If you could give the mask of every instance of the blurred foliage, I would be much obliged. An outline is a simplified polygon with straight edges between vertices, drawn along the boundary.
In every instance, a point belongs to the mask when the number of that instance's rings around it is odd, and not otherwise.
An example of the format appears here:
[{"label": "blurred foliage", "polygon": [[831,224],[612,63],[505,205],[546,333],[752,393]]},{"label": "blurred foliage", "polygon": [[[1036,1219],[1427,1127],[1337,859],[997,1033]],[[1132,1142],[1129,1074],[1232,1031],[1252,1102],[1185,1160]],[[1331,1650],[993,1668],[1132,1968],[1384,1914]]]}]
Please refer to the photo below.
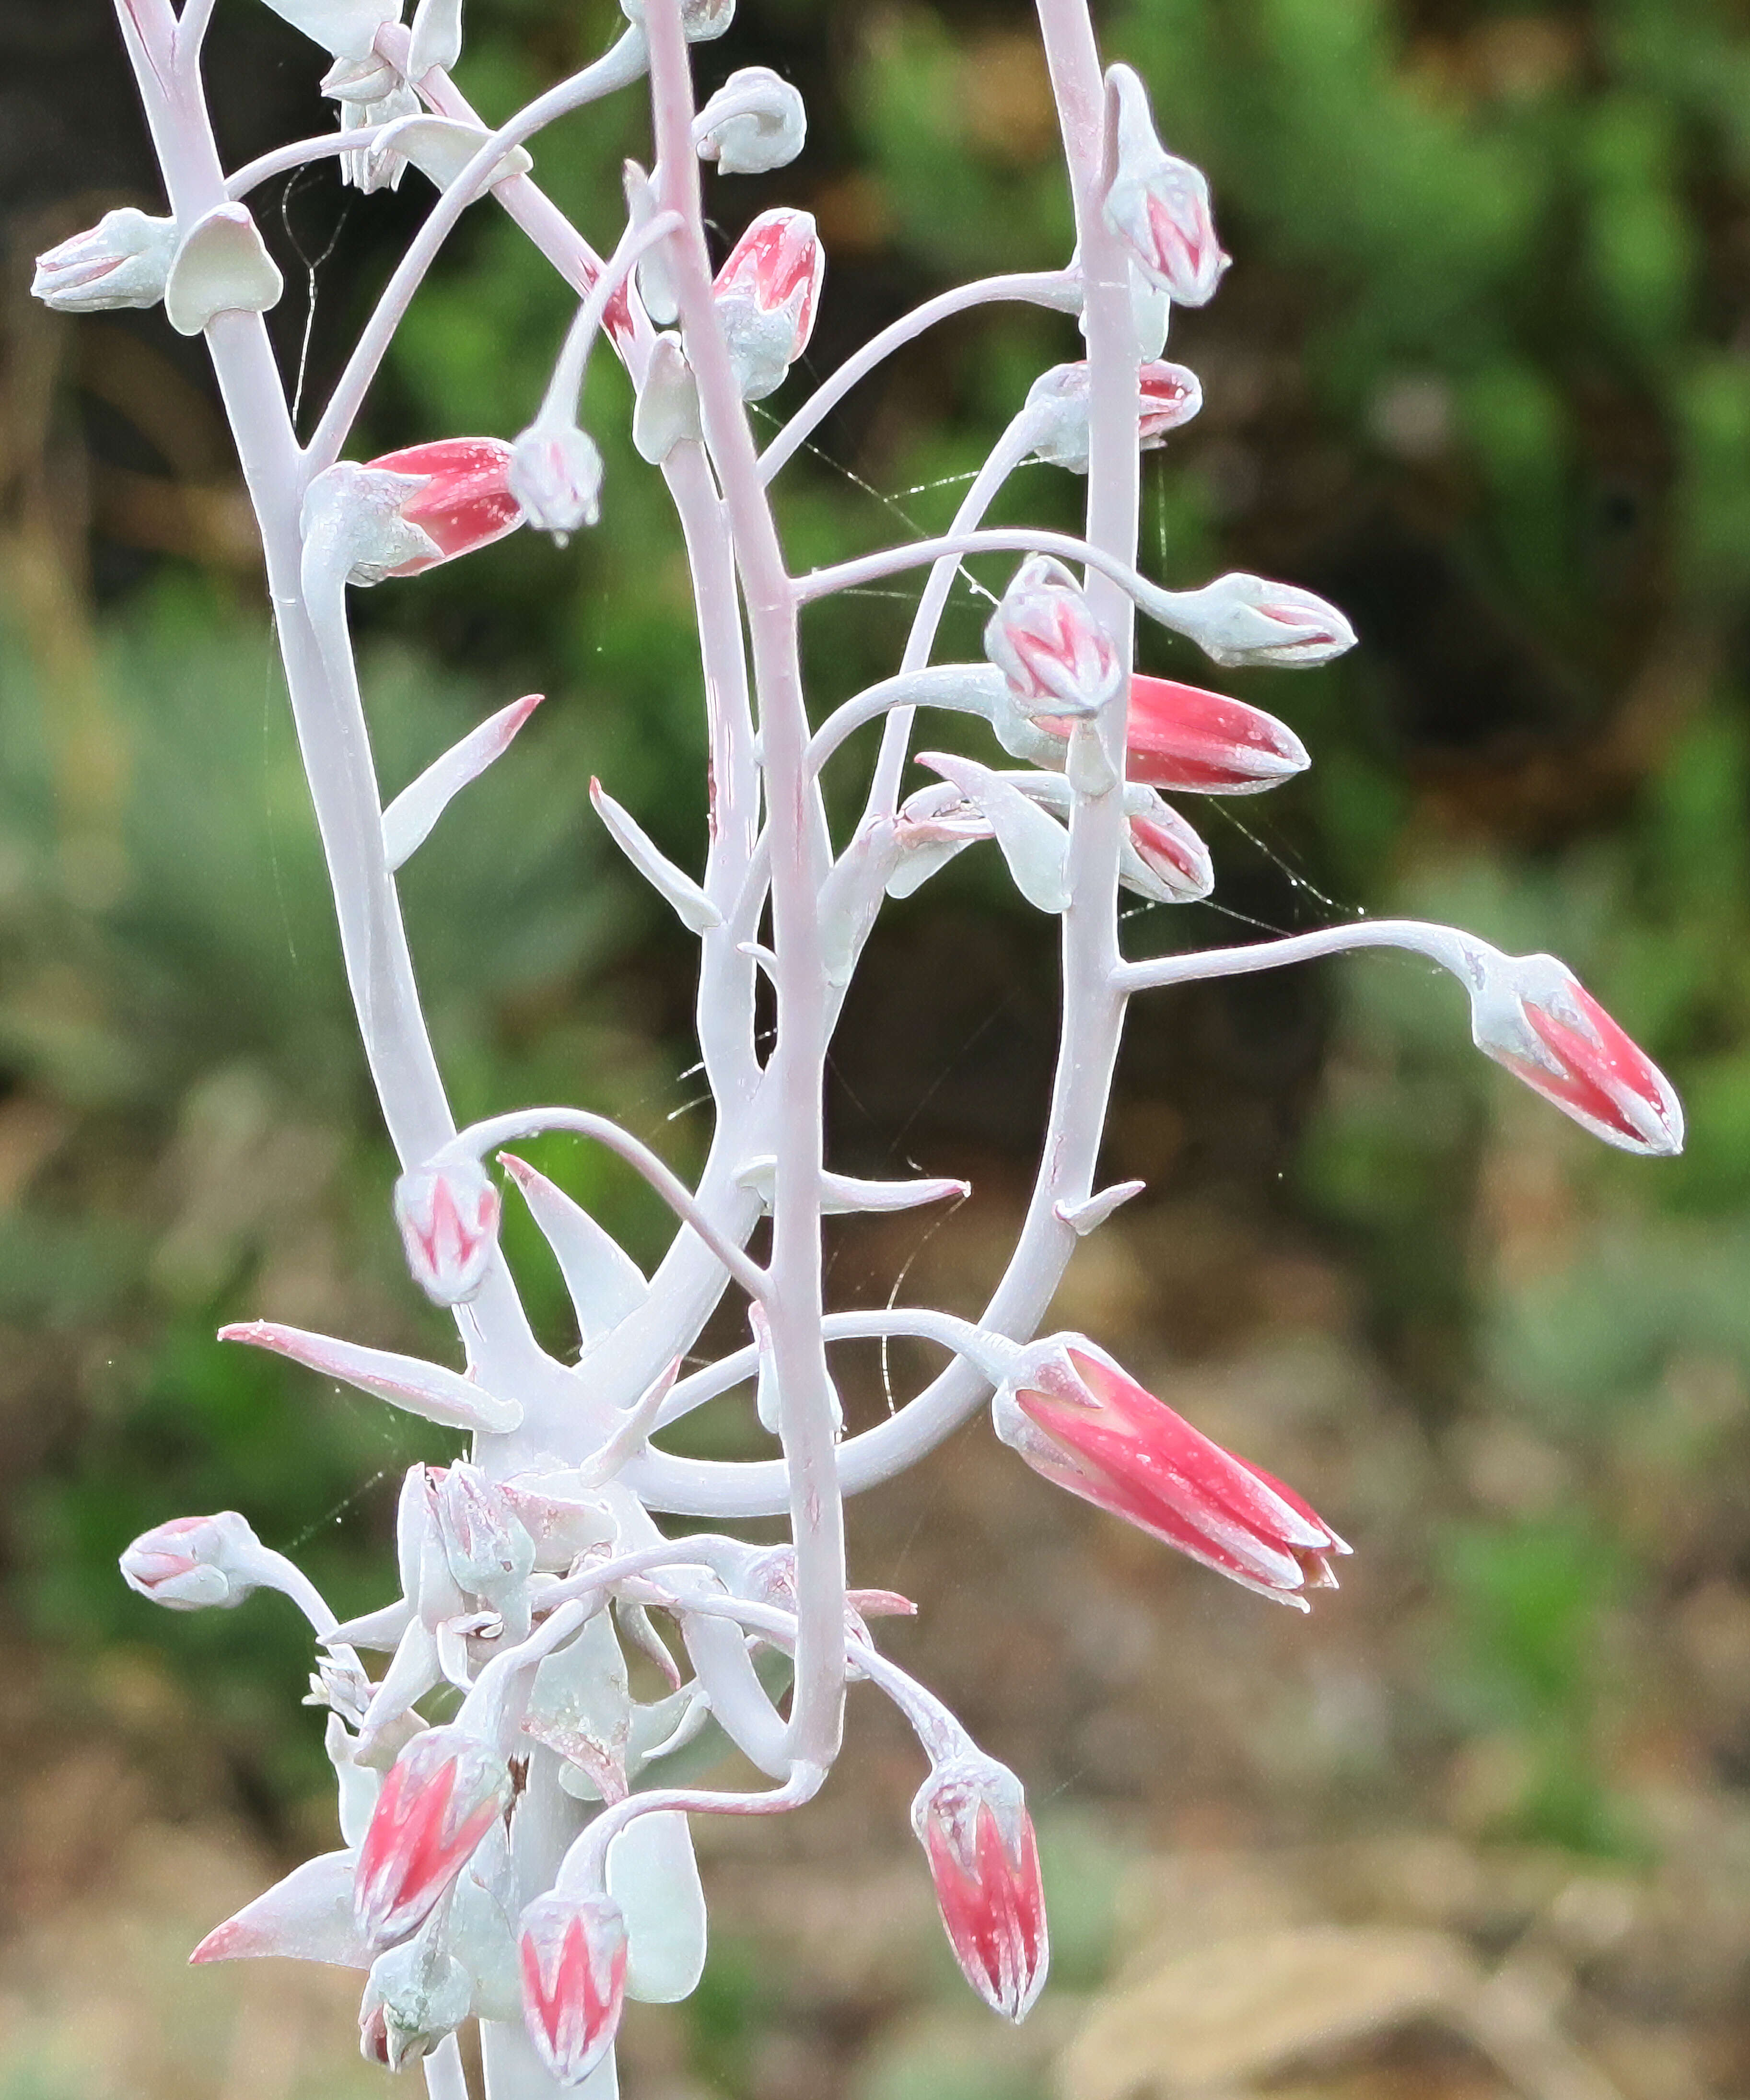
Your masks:
[{"label": "blurred foliage", "polygon": [[[1403,1670],[1404,1783],[1471,1829],[1635,1857],[1636,1732],[1673,1692],[1661,1630],[1688,1599],[1750,1583],[1750,23],[1728,0],[1111,0],[1105,35],[1151,82],[1164,135],[1208,169],[1236,265],[1207,310],[1179,315],[1174,353],[1201,374],[1207,405],[1166,453],[1150,459],[1145,562],[1170,581],[1226,565],[1276,571],[1329,592],[1356,617],[1363,646],[1319,674],[1238,688],[1294,721],[1316,768],[1266,804],[1205,808],[1221,885],[1217,905],[1135,915],[1132,950],[1413,910],[1562,955],[1678,1080],[1691,1117],[1681,1162],[1650,1166],[1602,1151],[1470,1048],[1460,998],[1418,963],[1364,955],[1277,988],[1213,988],[1144,1007],[1126,1054],[1109,1165],[1148,1175],[1157,1203],[1204,1199],[1316,1251],[1347,1280],[1362,1335],[1430,1467],[1435,1507],[1396,1507],[1414,1657]],[[97,576],[106,585],[88,664],[29,588],[29,531],[11,542],[0,728],[0,1319],[16,1454],[11,1594],[37,1632],[90,1648],[154,1644],[219,1707],[233,1756],[289,1786],[283,1714],[296,1628],[146,1615],[110,1573],[113,1553],[145,1522],[187,1507],[236,1502],[274,1544],[302,1543],[343,1609],[379,1589],[395,1469],[425,1447],[298,1376],[207,1338],[221,1315],[320,1304],[330,1324],[442,1344],[398,1274],[381,1194],[387,1162],[364,1096],[268,637],[251,587],[116,555],[123,536],[97,514]],[[686,946],[586,822],[583,785],[594,770],[672,852],[691,862],[703,812],[702,726],[684,554],[657,482],[626,440],[627,390],[599,358],[586,395],[607,460],[604,524],[562,554],[531,535],[413,584],[361,598],[367,692],[388,785],[526,686],[549,694],[524,739],[446,820],[407,881],[417,950],[460,1109],[557,1095],[698,1143],[688,1100]],[[966,0],[745,0],[731,36],[700,49],[707,87],[736,65],[774,57],[806,90],[809,153],[795,170],[712,185],[725,242],[753,212],[781,199],[808,205],[830,250],[815,364],[840,356],[919,296],[970,273],[1060,260],[1070,237],[1047,96],[1029,15]],[[899,1103],[871,1141],[957,1141],[944,1083],[963,1057],[990,1055],[971,1140],[1001,1184],[1023,1149],[1048,1048],[1001,1000],[1050,965],[1050,931],[1007,900],[991,867],[959,862],[919,907],[895,914],[841,1042],[836,1115]],[[799,565],[933,528],[1042,364],[1075,353],[1072,325],[1030,312],[973,315],[895,359],[786,476],[782,516]],[[450,430],[516,431],[535,404],[570,301],[521,236],[476,212],[414,307],[362,450]],[[607,1],[471,0],[464,85],[491,117],[604,38]],[[601,245],[613,236],[619,165],[643,137],[633,99],[542,143],[539,173]],[[317,277],[311,400],[413,207],[354,205]],[[720,1945],[690,2020],[699,2074],[730,2092],[752,2080],[756,1953]],[[890,664],[907,615],[872,593],[810,615],[809,667],[822,706]],[[566,1144],[542,1154],[648,1255],[659,1224],[621,1180]],[[896,1012],[884,987],[946,913],[952,961],[933,971],[941,1012]],[[104,461],[120,441],[93,408],[95,352],[68,377],[57,443]],[[1698,1726],[1701,1757],[1723,1786],[1741,1788],[1749,1699]],[[1065,524],[1079,500],[1067,477],[1031,468],[998,510]],[[511,1246],[545,1330],[562,1339],[554,1279],[513,1219]],[[1100,1871],[1059,1925],[1083,1949],[1069,1980],[1097,1973]],[[315,183],[299,192],[299,235],[315,252],[338,207]],[[943,647],[972,650],[980,602],[962,591]],[[1153,667],[1199,676],[1179,645],[1151,636]],[[901,2062],[879,2090],[947,2095]]]}]

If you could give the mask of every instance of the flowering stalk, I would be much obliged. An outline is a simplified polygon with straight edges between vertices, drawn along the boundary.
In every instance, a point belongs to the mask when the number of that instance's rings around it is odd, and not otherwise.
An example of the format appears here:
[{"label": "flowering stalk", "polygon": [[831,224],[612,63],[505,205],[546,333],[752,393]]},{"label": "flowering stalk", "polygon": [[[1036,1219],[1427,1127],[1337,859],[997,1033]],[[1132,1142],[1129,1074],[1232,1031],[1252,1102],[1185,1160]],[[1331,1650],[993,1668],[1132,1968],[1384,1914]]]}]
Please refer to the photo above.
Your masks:
[{"label": "flowering stalk", "polygon": [[[1303,1604],[1344,1543],[1291,1489],[1211,1444],[1081,1336],[1032,1341],[1074,1246],[1141,1186],[1093,1181],[1123,1019],[1139,992],[1376,945],[1422,954],[1466,986],[1478,1047],[1605,1142],[1651,1156],[1680,1148],[1682,1113],[1664,1078],[1553,957],[1510,958],[1456,929],[1381,920],[1239,948],[1127,960],[1118,940],[1121,886],[1166,903],[1208,893],[1211,856],[1163,792],[1262,792],[1308,763],[1289,726],[1223,694],[1134,672],[1137,610],[1228,664],[1316,664],[1354,644],[1343,615],[1301,589],[1244,575],[1170,589],[1139,571],[1139,458],[1197,410],[1197,375],[1161,358],[1170,307],[1210,299],[1226,269],[1205,179],[1160,143],[1137,75],[1102,67],[1086,0],[1038,0],[1076,220],[1072,258],[945,293],[890,326],[818,389],[761,455],[746,406],[782,384],[830,289],[809,214],[764,212],[713,275],[701,183],[786,165],[807,131],[796,90],[752,67],[699,108],[688,46],[723,33],[733,0],[624,0],[628,25],[608,54],[491,128],[456,86],[463,24],[457,0],[422,0],[408,29],[399,0],[267,0],[329,55],[342,128],[224,170],[199,77],[211,0],[116,0],[166,189],[167,214],[116,214],[39,259],[37,295],[71,312],[154,304],[208,344],[261,532],[289,692],[325,856],[363,1047],[400,1168],[392,1198],[413,1285],[455,1317],[463,1370],[256,1319],[222,1330],[473,1437],[468,1459],[409,1471],[398,1513],[399,1595],[346,1626],[236,1512],[162,1523],[121,1557],[131,1586],[170,1608],[234,1608],[265,1586],[297,1602],[326,1652],[311,1683],[337,1785],[342,1842],[214,1930],[199,1960],[287,1952],[363,1971],[362,2047],[391,2067],[423,2057],[433,2093],[461,2100],[457,2025],[478,2018],[491,2100],[611,2080],[623,1999],[684,1996],[703,1963],[705,1922],[687,1817],[787,1811],[812,1800],[839,1750],[847,1682],[873,1682],[910,1720],[930,1765],[914,1814],[950,1941],[971,1984],[1007,2018],[1021,2018],[1044,1983],[1047,1940],[1036,1848],[1018,1783],[875,1647],[867,1619],[906,1600],[848,1588],[842,1498],[901,1471],[993,1396],[996,1431],[1038,1474],[1272,1598]],[[563,540],[599,514],[602,454],[575,420],[584,361],[598,333],[626,367],[637,398],[632,434],[673,497],[694,586],[712,791],[702,870],[668,860],[600,782],[594,814],[700,945],[697,1034],[716,1114],[707,1160],[691,1187],[628,1132],[580,1109],[514,1107],[458,1132],[421,1013],[395,879],[474,778],[507,756],[536,701],[505,706],[386,807],[370,753],[346,599],[532,525]],[[822,1132],[825,1060],[847,989],[887,894],[910,894],[958,852],[990,844],[1030,906],[1061,920],[1060,1053],[1033,1193],[1007,1268],[977,1322],[922,1308],[837,1313],[826,1304],[822,1216],[958,1198],[963,1182],[860,1180],[828,1167]],[[788,566],[768,488],[829,408],[895,349],[953,314],[1000,298],[1078,314],[1086,349],[1027,390],[944,534],[799,576]],[[462,212],[487,196],[525,232],[580,302],[521,434],[444,435],[363,464],[341,457],[399,321]],[[281,281],[245,201],[268,175],[331,158],[371,189],[416,166],[440,192],[359,336],[308,443],[300,443],[263,323]],[[627,224],[606,262],[535,185],[522,141],[648,77],[653,172],[628,170]],[[897,669],[810,731],[799,651],[804,611],[831,593],[922,564],[932,569]],[[500,1145],[553,1127],[589,1136],[632,1164],[676,1215],[674,1240],[648,1277],[585,1210]],[[887,1423],[845,1439],[828,1351],[842,1339],[896,1334],[931,1341],[953,1361]],[[575,1311],[580,1363],[538,1347],[500,1246],[499,1160],[557,1257]],[[678,1458],[652,1442],[681,1415],[750,1383],[776,1454],[734,1465]],[[998,490],[1029,459],[1087,476],[1082,536],[982,524]],[[975,664],[932,664],[942,611],[968,555],[1017,555]],[[640,1776],[712,1721],[773,1783],[755,1793],[639,1786]],[[879,716],[884,726],[861,824],[835,858],[821,775]],[[978,716],[1010,761],[924,751],[925,784],[906,792],[910,735],[919,705]],[[661,1514],[787,1519],[788,1544],[754,1548],[718,1530],[668,1539]],[[749,1341],[676,1379],[731,1286],[747,1296]],[[655,1660],[670,1690],[633,1696],[626,1643]],[[775,998],[775,1038],[762,1061],[754,1023],[760,971]],[[754,1669],[761,1647],[794,1667],[787,1707]],[[769,1259],[747,1251],[769,1215]]]}]

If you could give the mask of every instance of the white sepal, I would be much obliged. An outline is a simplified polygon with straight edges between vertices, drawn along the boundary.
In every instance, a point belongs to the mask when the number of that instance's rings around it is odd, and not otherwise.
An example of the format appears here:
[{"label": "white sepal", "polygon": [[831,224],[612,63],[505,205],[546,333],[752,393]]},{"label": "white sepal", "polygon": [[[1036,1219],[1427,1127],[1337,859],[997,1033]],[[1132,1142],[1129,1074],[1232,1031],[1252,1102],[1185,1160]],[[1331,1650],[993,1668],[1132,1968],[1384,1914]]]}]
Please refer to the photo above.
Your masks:
[{"label": "white sepal", "polygon": [[461,1374],[419,1359],[370,1348],[272,1322],[255,1321],[231,1325],[219,1330],[219,1339],[243,1342],[276,1352],[411,1413],[441,1425],[481,1433],[506,1434],[520,1425],[524,1410],[518,1401],[499,1399]]},{"label": "white sepal", "polygon": [[583,1346],[591,1348],[642,1304],[649,1290],[646,1280],[633,1260],[587,1211],[545,1176],[514,1154],[503,1154],[500,1160],[520,1190],[536,1222],[556,1257],[577,1318]]},{"label": "white sepal", "polygon": [[374,585],[410,563],[441,560],[441,549],[422,527],[402,515],[402,505],[426,484],[425,478],[342,461],[315,478],[306,491],[300,521],[305,544],[302,567],[306,593],[319,585],[324,572],[337,573],[348,583],[362,588]]},{"label": "white sepal", "polygon": [[696,382],[678,334],[666,331],[655,336],[634,408],[632,432],[635,448],[646,463],[660,465],[677,443],[702,439],[703,426]]},{"label": "white sepal", "polygon": [[993,770],[976,762],[948,754],[919,752],[917,761],[941,775],[986,818],[1020,893],[1038,908],[1054,915],[1067,908],[1069,900],[1067,872],[1068,835],[1061,825]]},{"label": "white sepal", "polygon": [[216,206],[196,222],[180,243],[167,276],[164,297],[167,317],[178,333],[191,337],[201,333],[217,315],[228,311],[263,312],[274,307],[283,293],[284,281],[246,205],[235,201]]},{"label": "white sepal", "polygon": [[[638,291],[650,319],[660,328],[666,328],[678,320],[678,304],[661,250],[665,244],[660,242],[643,254],[635,270]],[[650,178],[638,161],[629,159],[624,164],[623,183],[628,216],[628,230],[636,235],[659,215],[659,209]]]},{"label": "white sepal", "polygon": [[412,22],[407,62],[408,77],[416,82],[434,67],[451,71],[459,61],[462,49],[462,0],[420,0]]},{"label": "white sepal", "polygon": [[400,19],[403,0],[266,0],[275,13],[338,57],[364,61],[372,55],[374,40],[381,27]]},{"label": "white sepal", "polygon": [[649,2003],[675,2003],[690,1996],[703,1972],[707,1949],[707,1910],[686,1815],[678,1811],[658,1811],[636,1817],[609,1846],[606,1873],[608,1891],[623,1912],[628,1936],[627,1996]]},{"label": "white sepal", "polygon": [[400,868],[424,841],[456,793],[478,776],[507,748],[544,697],[531,694],[503,708],[474,729],[425,770],[388,805],[382,819],[385,854],[390,871]]},{"label": "white sepal", "polygon": [[598,779],[591,779],[590,799],[606,828],[633,865],[666,899],[690,931],[699,935],[723,924],[721,915],[699,885],[662,854],[629,813],[602,788]]}]

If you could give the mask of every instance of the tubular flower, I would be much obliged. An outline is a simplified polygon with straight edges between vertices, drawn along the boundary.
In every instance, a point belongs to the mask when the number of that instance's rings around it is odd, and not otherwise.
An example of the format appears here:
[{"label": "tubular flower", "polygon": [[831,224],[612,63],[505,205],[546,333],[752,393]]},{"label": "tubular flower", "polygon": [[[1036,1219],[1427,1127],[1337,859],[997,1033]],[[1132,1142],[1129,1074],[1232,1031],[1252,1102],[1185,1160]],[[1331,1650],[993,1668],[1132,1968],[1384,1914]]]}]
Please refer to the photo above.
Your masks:
[{"label": "tubular flower", "polygon": [[386,1946],[409,1935],[426,1917],[507,1807],[513,1792],[509,1767],[491,1746],[456,1727],[426,1729],[408,1745],[385,1778],[358,1856],[354,1883],[354,1912],[361,1930],[372,1946]]},{"label": "tubular flower", "polygon": [[1144,273],[1179,304],[1201,307],[1212,298],[1230,260],[1221,249],[1214,231],[1208,181],[1197,167],[1164,151],[1156,134],[1144,84],[1131,67],[1118,65],[1108,72],[1109,105],[1115,108],[1116,165],[1104,201],[1107,223],[1128,242]]},{"label": "tubular flower", "polygon": [[1328,1558],[1351,1550],[1300,1498],[1263,1471],[1221,1449],[1126,1375],[1091,1343],[1076,1337],[1040,1343],[1023,1354],[993,1404],[996,1433],[1044,1477],[1142,1529],[1247,1588],[1305,1611],[1305,1588],[1336,1586]]},{"label": "tubular flower", "polygon": [[1624,1149],[1654,1156],[1674,1156],[1683,1149],[1684,1122],[1681,1105],[1672,1084],[1558,959],[1545,954],[1514,958],[1480,950],[1473,958],[1472,1020],[1476,1046],[1603,1141]]},{"label": "tubular flower", "polygon": [[987,657],[1002,672],[1012,699],[1022,713],[1064,708],[1077,717],[1093,715],[1114,696],[1122,677],[1117,653],[1069,569],[1051,558],[1036,555],[1021,564],[986,626],[983,640]]},{"label": "tubular flower", "polygon": [[1048,1964],[1048,1933],[1037,1846],[1020,1784],[1004,1767],[968,1748],[934,1768],[912,1803],[912,1826],[928,1856],[942,1921],[959,1966],[971,1986],[998,2012],[1016,2023],[1025,2018],[1043,1987]]},{"label": "tubular flower", "polygon": [[809,342],[826,263],[813,218],[807,212],[781,208],[762,213],[752,222],[718,272],[713,293],[744,399],[758,400],[774,391]]},{"label": "tubular flower", "polygon": [[121,1555],[119,1567],[127,1585],[139,1594],[167,1608],[186,1611],[211,1608],[235,1608],[260,1586],[259,1561],[263,1550],[248,1522],[236,1511],[222,1511],[212,1515],[184,1517],[164,1523],[136,1538]]},{"label": "tubular flower", "polygon": [[1155,796],[1151,805],[1126,815],[1127,844],[1121,856],[1120,876],[1126,888],[1160,902],[1189,902],[1207,897],[1214,888],[1214,868],[1206,843],[1177,812]]},{"label": "tubular flower", "polygon": [[522,1912],[518,1936],[525,2022],[531,2040],[550,2074],[564,2086],[581,2084],[611,2048],[624,2006],[628,1940],[619,1908],[606,1895],[572,1897],[555,1892],[536,1899]]},{"label": "tubular flower", "polygon": [[[1052,367],[1035,381],[1027,396],[1027,407],[1035,413],[1040,434],[1030,457],[1084,474],[1089,467],[1089,377],[1085,362]],[[1201,411],[1203,394],[1197,376],[1184,366],[1159,360],[1143,365],[1139,371],[1139,445],[1142,450],[1158,449],[1169,433],[1192,420]]]},{"label": "tubular flower", "polygon": [[[1170,790],[1215,794],[1261,792],[1305,770],[1311,762],[1304,745],[1289,727],[1271,715],[1235,699],[1175,682],[1139,675],[1132,677],[1126,736],[1126,774],[1131,781]],[[1068,719],[1035,719],[1034,728],[1059,742],[1054,762],[1060,764],[1073,724]]]},{"label": "tubular flower", "polygon": [[425,534],[433,548],[403,562],[389,573],[405,577],[494,542],[517,528],[523,521],[522,508],[509,486],[513,448],[491,437],[439,439],[403,448],[367,462],[367,470],[418,479],[423,484],[399,503],[399,518]]},{"label": "tubular flower", "polygon": [[478,1162],[468,1159],[412,1170],[397,1180],[393,1206],[410,1268],[419,1286],[435,1304],[451,1305],[471,1300],[481,1289],[496,1251],[501,1206],[497,1189]]}]

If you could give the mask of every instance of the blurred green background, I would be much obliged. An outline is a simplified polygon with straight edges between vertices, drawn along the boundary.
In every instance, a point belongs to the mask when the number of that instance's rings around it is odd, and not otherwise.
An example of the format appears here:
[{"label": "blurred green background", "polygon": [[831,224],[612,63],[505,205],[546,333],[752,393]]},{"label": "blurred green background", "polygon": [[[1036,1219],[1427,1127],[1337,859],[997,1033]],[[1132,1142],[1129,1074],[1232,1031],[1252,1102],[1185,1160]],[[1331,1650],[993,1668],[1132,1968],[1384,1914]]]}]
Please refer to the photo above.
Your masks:
[{"label": "blurred green background", "polygon": [[[923,1604],[892,1643],[1027,1780],[1041,1819],[1059,1948],[1053,1988],[1017,2038],[964,1997],[937,1943],[905,1815],[916,1762],[886,1714],[855,1701],[849,1758],[821,1806],[779,1830],[706,1834],[716,1951],[692,2005],[633,2015],[624,2080],[633,2100],[1080,2100],[1250,2093],[1678,2100],[1750,2092],[1750,17],[1726,0],[1519,7],[1454,0],[1112,0],[1101,32],[1148,80],[1166,139],[1209,170],[1233,269],[1213,306],[1175,324],[1207,406],[1145,469],[1145,567],[1175,584],[1239,566],[1312,585],[1345,607],[1363,646],[1328,671],[1226,682],[1295,723],[1316,766],[1268,800],[1185,805],[1216,852],[1217,902],[1130,920],[1132,953],[1408,910],[1563,955],[1678,1082],[1692,1134],[1679,1163],[1609,1154],[1475,1056],[1455,989],[1390,957],[1150,998],[1135,1011],[1103,1171],[1149,1189],[1079,1255],[1060,1305],[1210,1432],[1296,1482],[1356,1544],[1342,1592],[1302,1624],[1054,1496],[972,1429],[852,1519],[854,1573]],[[201,355],[148,315],[66,323],[26,301],[29,255],[121,201],[157,198],[103,0],[0,3],[0,187],[8,245],[0,378],[0,1568],[10,1661],[0,1695],[0,2095],[56,2100],[361,2090],[343,1979],[179,1973],[192,1938],[333,1828],[299,1628],[266,1599],[237,1616],[152,1613],[113,1573],[128,1538],[173,1513],[236,1506],[349,1611],[382,1599],[399,1473],[445,1443],[212,1334],[258,1312],[393,1345],[445,1346],[402,1273],[385,1202],[390,1164],[355,1044],[245,507]],[[586,415],[608,458],[603,524],[562,553],[531,536],[355,600],[373,734],[390,791],[483,714],[531,689],[549,698],[513,752],[454,810],[404,882],[417,955],[459,1114],[564,1098],[619,1114],[684,1167],[703,1154],[687,942],[606,846],[583,791],[594,772],[684,865],[702,854],[703,735],[685,562],[660,484],[630,450],[625,382],[600,359]],[[1021,0],[743,0],[732,34],[697,54],[704,84],[758,60],[804,88],[812,136],[796,167],[708,190],[722,238],[774,201],[812,209],[830,254],[817,374],[915,299],[968,275],[1060,261],[1070,236],[1048,91]],[[849,1171],[966,1173],[978,1193],[949,1226],[864,1221],[834,1242],[841,1302],[907,1287],[970,1312],[997,1271],[1025,1189],[1054,1039],[1052,932],[972,854],[883,922],[835,1051],[833,1146]],[[944,328],[862,387],[786,476],[779,507],[797,566],[936,529],[1037,370],[1075,351],[1071,324],[1025,311]],[[406,326],[356,449],[523,426],[539,398],[570,304],[519,234],[483,207],[461,229]],[[276,337],[317,404],[425,196],[343,201],[329,163],[261,201],[289,280]],[[253,0],[219,0],[210,71],[228,159],[326,125],[317,53]],[[463,86],[493,117],[600,47],[619,17],[604,0],[470,0]],[[600,245],[614,236],[619,160],[646,148],[635,97],[544,138],[537,174]],[[903,586],[811,615],[813,692],[822,708],[890,668],[908,615]],[[662,1220],[598,1154],[554,1141],[540,1159],[652,1256]],[[1082,485],[1038,465],[1016,477],[998,514],[1072,525]],[[566,1339],[557,1277],[525,1233],[511,1247],[544,1332]],[[974,654],[981,609],[963,588],[943,646]],[[853,1420],[886,1405],[872,1362],[851,1379]],[[1157,633],[1149,667],[1208,675]]]}]

